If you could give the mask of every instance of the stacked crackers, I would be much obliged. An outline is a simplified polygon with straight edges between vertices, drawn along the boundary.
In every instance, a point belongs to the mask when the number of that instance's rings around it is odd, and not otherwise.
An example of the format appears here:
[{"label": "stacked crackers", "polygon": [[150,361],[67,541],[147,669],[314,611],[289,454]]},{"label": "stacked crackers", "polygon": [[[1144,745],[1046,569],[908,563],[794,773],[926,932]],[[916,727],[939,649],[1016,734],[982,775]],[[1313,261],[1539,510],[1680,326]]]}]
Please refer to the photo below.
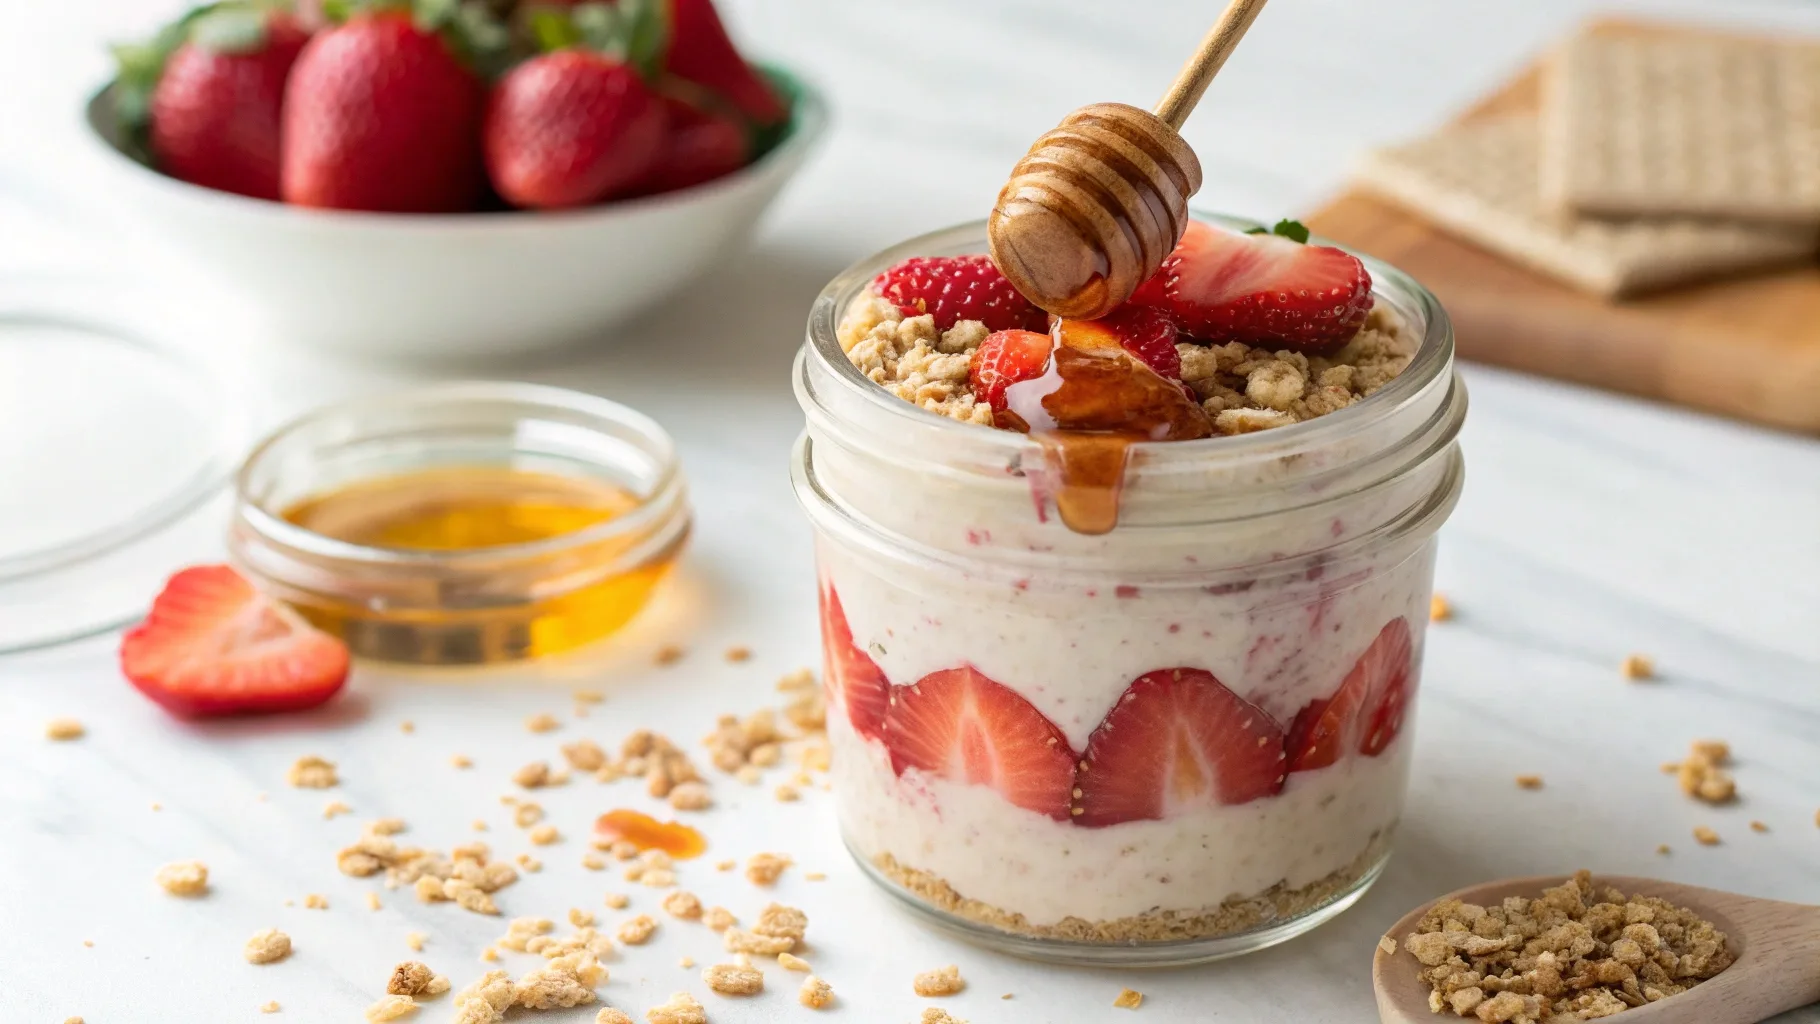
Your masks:
[{"label": "stacked crackers", "polygon": [[1362,186],[1485,248],[1598,295],[1624,296],[1801,261],[1820,251],[1820,42],[1740,37],[1687,29],[1639,30],[1588,29],[1562,44],[1547,63],[1538,110],[1499,114],[1448,128],[1433,136],[1370,153],[1358,173]]}]

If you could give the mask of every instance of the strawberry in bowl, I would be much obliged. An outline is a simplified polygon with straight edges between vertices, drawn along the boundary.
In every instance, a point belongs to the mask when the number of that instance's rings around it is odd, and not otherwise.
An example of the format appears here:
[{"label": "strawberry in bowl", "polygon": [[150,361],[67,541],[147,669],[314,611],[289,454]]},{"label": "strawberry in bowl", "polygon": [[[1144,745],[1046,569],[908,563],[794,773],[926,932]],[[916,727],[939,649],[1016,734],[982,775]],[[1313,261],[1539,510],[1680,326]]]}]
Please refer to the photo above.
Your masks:
[{"label": "strawberry in bowl", "polygon": [[229,0],[194,11],[144,43],[119,48],[120,74],[86,109],[109,201],[151,242],[242,296],[270,333],[286,341],[371,355],[470,358],[592,340],[685,287],[741,242],[800,165],[826,122],[820,95],[788,72],[747,61],[709,0],[453,3],[419,0],[337,0],[283,14],[249,0]]}]

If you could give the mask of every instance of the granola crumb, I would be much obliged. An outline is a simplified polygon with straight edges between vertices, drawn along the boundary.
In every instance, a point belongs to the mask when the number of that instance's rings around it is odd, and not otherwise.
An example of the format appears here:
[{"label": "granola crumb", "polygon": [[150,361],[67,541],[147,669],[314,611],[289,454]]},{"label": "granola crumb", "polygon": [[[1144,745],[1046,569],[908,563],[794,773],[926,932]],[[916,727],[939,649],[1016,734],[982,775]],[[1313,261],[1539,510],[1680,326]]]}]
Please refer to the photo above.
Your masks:
[{"label": "granola crumb", "polygon": [[1142,993],[1129,988],[1123,988],[1111,1004],[1116,1008],[1136,1009],[1141,1007],[1144,997]]},{"label": "granola crumb", "polygon": [[1544,787],[1543,776],[1532,774],[1517,775],[1515,781],[1519,788],[1527,790],[1538,790]]},{"label": "granola crumb", "polygon": [[690,892],[678,890],[666,895],[661,905],[663,910],[673,916],[682,919],[700,919],[703,914],[703,907],[698,897]]},{"label": "granola crumb", "polygon": [[764,779],[762,773],[756,765],[747,764],[740,767],[735,771],[736,779],[746,785],[756,785]]},{"label": "granola crumb", "polygon": [[669,666],[679,661],[685,656],[685,652],[681,647],[673,645],[665,645],[656,652],[655,661],[660,666]]},{"label": "granola crumb", "polygon": [[560,832],[554,825],[545,823],[537,826],[529,831],[528,837],[533,844],[540,845],[552,845],[560,840]]},{"label": "granola crumb", "polygon": [[[724,860],[716,863],[715,867],[717,871],[724,872],[728,872],[734,870],[737,866],[737,860]],[[1820,812],[1817,812],[1817,817],[1820,817]]]},{"label": "granola crumb", "polygon": [[365,1012],[365,1019],[372,1024],[377,1024],[400,1019],[415,1013],[419,1007],[409,995],[387,995],[368,1007]]},{"label": "granola crumb", "polygon": [[592,871],[599,871],[604,870],[606,863],[602,858],[593,853],[586,853],[581,859],[581,865],[586,869]]},{"label": "granola crumb", "polygon": [[560,721],[549,713],[540,713],[529,717],[525,721],[525,728],[532,733],[545,733],[559,729],[561,725]]},{"label": "granola crumb", "polygon": [[773,936],[744,931],[738,928],[728,927],[723,932],[723,946],[728,952],[768,956],[775,956],[795,948],[797,939],[790,936]]},{"label": "granola crumb", "polygon": [[1378,944],[1378,948],[1384,953],[1388,955],[1394,955],[1397,951],[1399,947],[1396,939],[1391,936],[1387,935],[1381,937]]},{"label": "granola crumb", "polygon": [[465,755],[461,754],[451,755],[450,762],[453,768],[460,769],[465,769],[470,768],[473,764],[472,759]]},{"label": "granola crumb", "polygon": [[722,932],[737,924],[737,918],[724,907],[716,906],[705,911],[702,916],[703,923],[711,930],[717,932]]},{"label": "granola crumb", "polygon": [[567,914],[567,918],[571,925],[577,928],[592,927],[596,921],[595,915],[591,912],[582,909],[578,907],[571,907]]},{"label": "granola crumb", "polygon": [[1670,846],[1667,844],[1659,844],[1656,849],[1656,854],[1664,856],[1670,855],[1672,851]]},{"label": "granola crumb", "polygon": [[806,973],[812,972],[811,965],[806,961],[788,952],[778,954],[778,965],[786,970]]},{"label": "granola crumb", "polygon": [[1759,820],[1753,820],[1748,823],[1751,830],[1758,833],[1766,833],[1770,831],[1769,827],[1766,823]]},{"label": "granola crumb", "polygon": [[778,938],[788,938],[799,941],[804,939],[808,922],[806,914],[799,909],[772,902],[761,911],[751,930],[756,935]]},{"label": "granola crumb", "polygon": [[921,1014],[919,1024],[969,1024],[966,1020],[954,1017],[944,1009],[937,1007],[924,1008]]},{"label": "granola crumb", "polygon": [[477,819],[472,820],[470,827],[473,831],[480,832],[490,831],[490,827],[484,819]]},{"label": "granola crumb", "polygon": [[1429,1008],[1492,1023],[1602,1017],[1679,993],[1725,970],[1732,962],[1726,935],[1691,911],[1655,897],[1624,894],[1608,886],[1595,886],[1589,872],[1579,871],[1563,885],[1544,890],[1538,899],[1512,897],[1495,906],[1481,907],[1450,899],[1432,906],[1403,944],[1422,966],[1421,978],[1432,986]]},{"label": "granola crumb", "polygon": [[808,872],[803,875],[804,880],[808,882],[818,882],[825,881],[828,876],[822,872]]},{"label": "granola crumb", "polygon": [[280,1012],[281,1006],[277,1001],[273,1000],[260,1005],[258,1008],[261,1013],[270,1014]]},{"label": "granola crumb", "polygon": [[538,824],[544,818],[544,812],[540,804],[528,800],[515,805],[513,809],[513,821],[516,826],[522,828],[530,828]]},{"label": "granola crumb", "polygon": [[809,1009],[823,1009],[833,1002],[833,990],[827,981],[812,975],[805,979],[798,993],[798,1002]]},{"label": "granola crumb", "polygon": [[685,992],[677,992],[672,995],[668,1002],[647,1011],[646,1018],[649,1024],[707,1024],[707,1017],[704,1009],[692,996]]},{"label": "granola crumb", "polygon": [[404,720],[400,722],[400,731],[404,734],[413,734],[415,730],[414,722],[410,720]]},{"label": "granola crumb", "polygon": [[740,663],[750,660],[753,653],[749,647],[736,645],[727,649],[724,653],[725,660],[731,663]]},{"label": "granola crumb", "polygon": [[385,990],[388,994],[395,995],[413,996],[425,993],[436,976],[430,968],[420,961],[404,961],[395,965],[388,979]]},{"label": "granola crumb", "polygon": [[157,801],[150,802],[150,809],[154,812],[162,811],[162,804]]},{"label": "granola crumb", "polygon": [[562,746],[560,750],[565,759],[574,770],[586,772],[597,772],[609,762],[606,753],[595,741],[585,738]]},{"label": "granola crumb", "polygon": [[457,1012],[455,1024],[497,1024],[504,1020],[504,1014],[516,1001],[515,988],[504,970],[490,970],[456,994],[453,1001]]},{"label": "granola crumb", "polygon": [[611,1007],[602,1007],[595,1018],[595,1024],[635,1024],[634,1018],[622,1011]]},{"label": "granola crumb", "polygon": [[658,920],[648,915],[639,915],[620,924],[616,934],[620,941],[628,945],[642,945],[649,940],[658,927]]},{"label": "granola crumb", "polygon": [[957,994],[965,988],[965,983],[961,976],[957,965],[949,965],[945,967],[917,974],[913,980],[913,990],[918,996],[929,997],[937,997]]},{"label": "granola crumb", "polygon": [[464,910],[484,915],[497,916],[500,912],[488,892],[473,883],[461,878],[448,878],[442,884],[443,898],[454,902]]},{"label": "granola crumb", "polygon": [[605,905],[612,909],[623,909],[628,906],[630,902],[630,898],[627,894],[619,893],[610,893],[605,896],[604,901]]},{"label": "granola crumb", "polygon": [[573,701],[582,704],[596,704],[604,702],[606,696],[600,690],[589,688],[576,688],[572,693]]},{"label": "granola crumb", "polygon": [[331,788],[339,784],[335,764],[313,755],[307,755],[296,760],[287,772],[286,780],[289,785],[296,788]]},{"label": "granola crumb", "polygon": [[494,947],[488,946],[483,949],[479,958],[486,962],[497,962],[499,958],[497,951]]},{"label": "granola crumb", "polygon": [[607,972],[592,952],[580,949],[559,954],[522,976],[514,988],[514,1001],[519,1005],[536,1010],[573,1007],[594,1002],[597,998],[594,989],[607,978]]},{"label": "granola crumb", "polygon": [[526,789],[535,789],[548,785],[550,781],[550,769],[547,762],[538,761],[525,764],[513,774],[512,781],[519,786]]},{"label": "granola crumb", "polygon": [[318,910],[325,910],[329,909],[329,904],[325,895],[312,893],[306,895],[304,899],[304,906],[307,909]]},{"label": "granola crumb", "polygon": [[668,802],[673,809],[685,811],[696,811],[705,810],[712,806],[712,800],[708,786],[700,781],[691,781],[677,784],[671,791],[668,797]]},{"label": "granola crumb", "polygon": [[277,929],[266,929],[255,934],[245,942],[243,953],[247,962],[254,964],[267,964],[281,961],[291,953],[292,945],[289,936]]},{"label": "granola crumb", "polygon": [[339,815],[352,814],[352,807],[339,800],[331,800],[325,804],[322,814],[325,820],[330,820]]},{"label": "granola crumb", "polygon": [[679,959],[679,967],[683,969],[692,969],[695,965],[695,960],[691,957],[685,955]]},{"label": "granola crumb", "polygon": [[1693,831],[1693,836],[1701,845],[1714,846],[1721,844],[1721,839],[1718,833],[1708,826],[1698,826]]},{"label": "granola crumb", "polygon": [[797,802],[800,798],[800,792],[795,786],[787,784],[780,784],[774,791],[774,797],[779,802]]},{"label": "granola crumb", "polygon": [[47,739],[54,741],[70,741],[82,738],[85,734],[85,726],[77,719],[64,717],[52,719],[46,724],[45,733]]},{"label": "granola crumb", "polygon": [[425,936],[420,932],[413,931],[407,933],[405,937],[405,942],[408,948],[414,951],[421,952],[424,947],[425,941]]},{"label": "granola crumb", "polygon": [[169,894],[182,897],[193,897],[203,895],[208,890],[208,869],[201,861],[181,861],[164,865],[157,870],[155,877],[157,884]]},{"label": "granola crumb", "polygon": [[1624,678],[1631,681],[1645,681],[1655,678],[1655,665],[1653,659],[1645,655],[1639,654],[1630,654],[1621,662],[1620,671]]},{"label": "granola crumb", "polygon": [[745,873],[748,880],[754,884],[762,886],[770,886],[775,884],[783,872],[791,865],[792,861],[787,857],[772,853],[758,853],[748,860]]},{"label": "granola crumb", "polygon": [[1449,620],[1453,617],[1453,613],[1450,602],[1443,594],[1437,592],[1431,595],[1430,612],[1430,622],[1444,622]]},{"label": "granola crumb", "polygon": [[1736,783],[1731,774],[1722,767],[1730,762],[1730,745],[1718,740],[1701,740],[1692,743],[1687,758],[1675,766],[1676,781],[1683,793],[1709,804],[1718,805],[1729,803],[1736,798]]},{"label": "granola crumb", "polygon": [[762,972],[752,967],[735,964],[717,964],[704,969],[702,974],[703,982],[714,992],[725,995],[752,995],[763,991],[764,981]]},{"label": "granola crumb", "polygon": [[543,866],[541,861],[528,853],[521,853],[514,859],[519,867],[528,873],[539,873]]}]

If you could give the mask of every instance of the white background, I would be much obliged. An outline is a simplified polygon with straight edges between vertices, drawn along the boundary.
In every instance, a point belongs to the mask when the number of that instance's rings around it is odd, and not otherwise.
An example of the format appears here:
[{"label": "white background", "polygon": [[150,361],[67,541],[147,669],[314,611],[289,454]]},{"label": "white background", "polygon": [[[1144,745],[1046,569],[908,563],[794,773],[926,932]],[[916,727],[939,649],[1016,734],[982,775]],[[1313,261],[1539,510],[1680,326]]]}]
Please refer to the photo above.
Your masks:
[{"label": "white background", "polygon": [[[701,523],[677,586],[622,642],[541,672],[459,681],[355,675],[354,696],[319,714],[274,721],[178,726],[129,690],[114,671],[112,637],[0,663],[0,1022],[357,1021],[415,929],[432,936],[422,958],[464,985],[503,923],[394,896],[375,914],[330,859],[365,817],[402,815],[425,845],[461,843],[478,815],[507,854],[527,847],[495,801],[514,766],[555,749],[516,724],[535,710],[567,714],[574,679],[610,690],[609,703],[557,735],[614,739],[636,725],[660,725],[691,741],[717,712],[760,705],[779,672],[816,660],[809,538],[786,485],[786,450],[800,423],[786,375],[810,298],[845,263],[908,235],[979,216],[1026,143],[1075,105],[1108,98],[1143,103],[1159,93],[1219,5],[1172,0],[1114,4],[1084,0],[745,0],[728,15],[754,50],[800,66],[833,92],[839,121],[831,140],[773,214],[754,249],[705,280],[691,302],[648,318],[592,349],[500,367],[409,371],[271,350],[223,317],[204,345],[233,356],[268,420],[335,396],[425,377],[491,375],[583,386],[648,410],[679,438]],[[1139,1021],[1351,1023],[1373,1020],[1367,965],[1378,931],[1420,900],[1482,878],[1593,867],[1820,903],[1820,443],[1471,366],[1467,494],[1443,535],[1439,582],[1460,616],[1430,633],[1413,790],[1398,855],[1378,888],[1339,921],[1285,947],[1221,966],[1137,975],[1041,968],[951,944],[910,924],[843,861],[822,794],[788,807],[727,782],[706,825],[718,858],[774,848],[834,877],[814,885],[793,874],[776,895],[810,911],[813,961],[843,999],[831,1019],[880,1024],[914,1020],[913,972],[958,962],[972,985],[947,1006],[978,1024],[1125,1020],[1109,1003],[1123,984],[1148,993]],[[1267,219],[1308,209],[1337,186],[1360,147],[1422,131],[1509,73],[1593,8],[1580,0],[1276,0],[1187,128],[1207,170],[1202,204]],[[137,34],[175,11],[148,0],[12,1],[0,17],[0,269],[153,272],[157,262],[52,210],[90,206],[71,136],[81,95],[106,75],[101,40]],[[791,976],[772,970],[773,993],[747,1002],[710,997],[679,955],[713,963],[718,947],[699,927],[665,923],[659,943],[613,963],[603,997],[636,1013],[683,987],[704,996],[716,1024],[805,1019]],[[555,916],[628,885],[576,865],[591,816],[637,796],[586,783],[544,799],[569,841],[539,852],[549,867],[500,894],[507,913]],[[1706,734],[1734,743],[1742,803],[1716,810],[1687,801],[1655,767]],[[1712,3],[1630,5],[1820,33],[1820,6],[1803,1]],[[216,888],[204,902],[172,900],[150,883],[156,865],[188,857],[210,863]],[[683,884],[749,918],[764,899],[743,881],[693,865]],[[344,786],[332,795],[284,787],[284,767],[305,752],[341,762]],[[238,955],[246,935],[272,925],[292,933],[298,953],[281,966],[250,968]],[[41,727],[53,715],[76,715],[91,727],[82,743],[47,744]],[[1626,685],[1615,667],[1632,650],[1656,657],[1663,680]],[[653,670],[649,652],[673,640],[693,650],[682,666]],[[732,642],[755,648],[752,664],[728,667],[716,653]],[[328,795],[353,804],[360,819],[320,820]],[[1701,849],[1688,834],[1699,823],[1719,829],[1725,845]],[[313,891],[329,895],[328,912],[282,906]],[[1514,774],[1544,774],[1544,791],[1518,792]],[[468,774],[447,767],[456,751],[477,759]],[[277,1019],[253,1011],[269,998],[285,1007]]]}]

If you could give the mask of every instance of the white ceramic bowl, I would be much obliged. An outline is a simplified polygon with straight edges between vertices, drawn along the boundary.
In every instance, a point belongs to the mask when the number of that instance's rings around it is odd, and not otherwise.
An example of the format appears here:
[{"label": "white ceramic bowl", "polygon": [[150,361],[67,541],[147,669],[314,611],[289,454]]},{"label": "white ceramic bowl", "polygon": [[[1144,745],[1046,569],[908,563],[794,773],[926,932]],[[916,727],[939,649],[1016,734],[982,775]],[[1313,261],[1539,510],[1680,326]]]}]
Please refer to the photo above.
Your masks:
[{"label": "white ceramic bowl", "polygon": [[115,126],[110,89],[103,89],[86,104],[87,137],[97,144],[103,193],[154,242],[242,295],[275,336],[287,342],[385,358],[470,358],[506,355],[600,338],[608,329],[674,295],[720,259],[741,249],[761,214],[797,170],[827,125],[827,109],[818,91],[787,75],[776,75],[797,97],[788,135],[750,166],[723,178],[685,190],[571,211],[412,215],[313,210],[198,187],[154,171],[123,151]]}]

